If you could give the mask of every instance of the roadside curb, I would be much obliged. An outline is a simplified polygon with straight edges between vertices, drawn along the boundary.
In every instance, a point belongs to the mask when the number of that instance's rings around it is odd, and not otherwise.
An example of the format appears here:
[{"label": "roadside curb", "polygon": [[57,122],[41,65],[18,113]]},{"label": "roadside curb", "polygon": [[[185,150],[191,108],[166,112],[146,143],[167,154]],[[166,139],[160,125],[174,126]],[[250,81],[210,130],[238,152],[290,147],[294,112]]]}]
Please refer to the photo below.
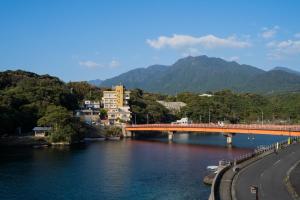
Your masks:
[{"label": "roadside curb", "polygon": [[[279,142],[266,146],[263,148],[259,148],[255,149],[253,153],[249,153],[241,156],[239,156],[232,161],[230,167],[224,171],[222,175],[221,173],[217,182],[215,179],[213,186],[212,184],[211,196],[210,200],[212,199],[237,200],[235,188],[237,179],[241,173],[249,167],[253,165],[263,159],[272,155],[278,151],[284,150],[293,144],[299,143],[299,139],[295,137],[286,141]],[[300,200],[300,198],[295,199]]]},{"label": "roadside curb", "polygon": [[288,191],[291,195],[294,200],[300,200],[300,198],[295,189],[290,180],[290,176],[291,172],[295,169],[296,166],[300,164],[300,160],[297,162],[288,170],[287,175],[284,181]]},{"label": "roadside curb", "polygon": [[241,170],[237,172],[233,175],[232,180],[231,189],[230,187],[231,191],[231,199],[234,200],[238,200],[236,196],[236,193],[234,188],[235,188],[237,178],[239,177],[239,174],[253,164],[262,159],[272,154],[273,153],[275,152],[272,151],[268,152],[264,153],[266,154],[260,154],[262,155],[253,158],[242,163],[240,164],[243,165],[240,169]]}]

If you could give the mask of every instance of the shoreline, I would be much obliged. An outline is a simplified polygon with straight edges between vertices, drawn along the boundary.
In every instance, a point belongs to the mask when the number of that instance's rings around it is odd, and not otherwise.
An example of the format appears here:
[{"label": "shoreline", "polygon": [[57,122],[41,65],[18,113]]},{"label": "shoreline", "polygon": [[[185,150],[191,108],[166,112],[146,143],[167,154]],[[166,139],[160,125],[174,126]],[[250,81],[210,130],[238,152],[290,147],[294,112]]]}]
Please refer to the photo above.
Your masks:
[{"label": "shoreline", "polygon": [[6,137],[1,137],[0,140],[0,147],[32,147],[36,145],[47,145],[51,144],[46,140],[46,138],[37,137],[33,136],[10,136]]},{"label": "shoreline", "polygon": [[46,140],[48,139],[43,137],[27,136],[9,136],[7,137],[1,137],[0,140],[0,148],[4,147],[19,148],[31,147],[34,148],[43,148],[53,146],[51,147],[60,146],[70,146],[79,144],[83,144],[87,142],[108,141],[118,141],[122,139],[121,137],[86,137],[82,140],[70,143],[68,142],[50,142]]}]

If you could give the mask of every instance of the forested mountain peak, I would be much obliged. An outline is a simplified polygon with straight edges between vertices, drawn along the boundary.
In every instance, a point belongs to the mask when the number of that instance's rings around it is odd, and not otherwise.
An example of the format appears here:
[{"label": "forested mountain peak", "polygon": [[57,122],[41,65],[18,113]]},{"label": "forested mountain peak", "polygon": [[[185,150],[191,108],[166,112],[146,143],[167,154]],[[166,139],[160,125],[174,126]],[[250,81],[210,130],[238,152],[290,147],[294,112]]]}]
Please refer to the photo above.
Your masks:
[{"label": "forested mountain peak", "polygon": [[[287,70],[277,69],[276,77],[271,75],[270,71],[265,71],[259,68],[250,65],[240,64],[234,61],[227,61],[223,59],[214,57],[209,57],[205,55],[199,56],[189,56],[178,60],[173,64],[169,66],[159,65],[155,65],[144,68],[140,68],[134,69],[115,77],[105,80],[100,85],[109,87],[121,83],[125,85],[129,88],[140,88],[150,92],[154,92],[174,94],[187,91],[192,92],[197,92],[216,91],[226,89],[241,92],[255,92],[264,93],[299,90],[300,79],[294,77],[295,73],[286,74]],[[275,79],[281,80],[280,85]],[[274,80],[270,81],[273,76]]]}]

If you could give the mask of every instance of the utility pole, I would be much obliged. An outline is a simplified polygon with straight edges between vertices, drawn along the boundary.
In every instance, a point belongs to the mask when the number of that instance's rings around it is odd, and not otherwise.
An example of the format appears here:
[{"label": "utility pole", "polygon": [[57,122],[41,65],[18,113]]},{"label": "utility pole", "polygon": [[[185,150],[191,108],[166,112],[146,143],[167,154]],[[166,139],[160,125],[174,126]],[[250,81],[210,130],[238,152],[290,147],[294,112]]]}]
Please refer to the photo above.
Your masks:
[{"label": "utility pole", "polygon": [[200,114],[199,118],[199,122],[202,123],[202,116]]},{"label": "utility pole", "polygon": [[147,112],[147,124],[149,124],[149,117]]},{"label": "utility pole", "polygon": [[209,110],[209,125],[211,121],[211,120],[210,107]]},{"label": "utility pole", "polygon": [[261,125],[265,124],[264,123],[263,120],[264,122],[264,114],[262,109],[258,108],[261,112]]},{"label": "utility pole", "polygon": [[136,113],[135,115],[135,125],[136,123]]}]

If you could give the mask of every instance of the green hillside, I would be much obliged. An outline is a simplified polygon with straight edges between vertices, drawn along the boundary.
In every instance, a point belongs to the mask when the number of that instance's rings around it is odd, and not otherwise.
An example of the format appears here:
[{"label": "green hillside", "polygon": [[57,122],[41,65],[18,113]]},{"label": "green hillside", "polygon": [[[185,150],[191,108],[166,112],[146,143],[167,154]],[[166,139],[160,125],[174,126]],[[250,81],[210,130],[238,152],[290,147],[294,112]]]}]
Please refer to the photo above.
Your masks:
[{"label": "green hillside", "polygon": [[265,71],[249,65],[242,65],[235,62],[231,62],[218,58],[204,56],[192,57],[190,56],[179,60],[170,66],[157,65],[146,68],[140,68],[132,70],[102,82],[101,85],[110,87],[114,85],[122,83],[129,88],[140,88],[150,92],[155,92],[173,94],[181,92],[196,92],[217,91],[225,89],[228,89],[239,92],[249,92],[266,93],[288,91],[296,91],[300,90],[300,76],[294,73],[290,73],[283,70],[277,70]]},{"label": "green hillside", "polygon": [[80,100],[85,97],[80,96],[75,87],[71,87],[55,77],[48,75],[40,75],[33,73],[19,70],[15,71],[9,71],[0,72],[0,135],[8,136],[18,134],[21,132],[22,134],[30,132],[34,126],[48,126],[53,127],[49,139],[53,142],[63,141],[68,142],[79,141],[83,136],[84,128],[82,123],[80,123],[78,119],[73,118],[73,110],[78,108]]}]

